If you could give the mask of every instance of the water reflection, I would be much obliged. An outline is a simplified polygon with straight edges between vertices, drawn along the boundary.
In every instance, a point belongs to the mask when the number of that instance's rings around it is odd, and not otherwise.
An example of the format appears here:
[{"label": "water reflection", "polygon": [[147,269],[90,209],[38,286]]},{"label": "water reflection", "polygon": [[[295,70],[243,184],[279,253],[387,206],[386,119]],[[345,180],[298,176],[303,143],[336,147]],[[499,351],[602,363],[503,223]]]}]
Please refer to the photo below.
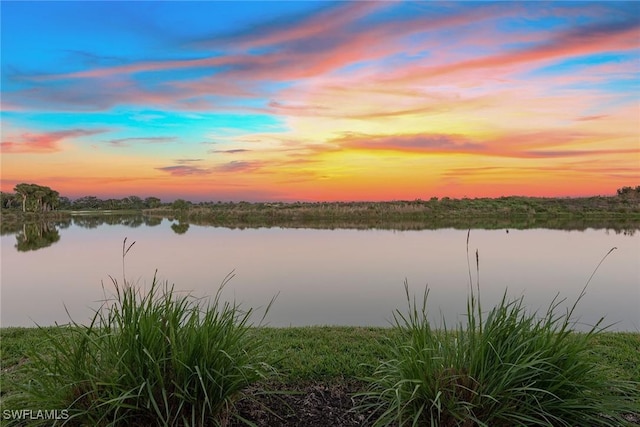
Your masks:
[{"label": "water reflection", "polygon": [[38,222],[22,224],[22,228],[16,234],[16,241],[15,248],[21,252],[32,251],[48,247],[60,240],[60,235],[56,226],[52,223],[45,221],[40,221]]},{"label": "water reflection", "polygon": [[[113,226],[118,225],[134,228],[142,226],[153,227],[162,224],[163,218],[146,216],[139,214],[87,214],[48,218],[32,218],[22,221],[0,221],[0,235],[15,235],[16,241],[15,248],[19,251],[33,251],[46,248],[59,241],[61,237],[59,230],[74,226],[86,229],[96,229],[103,225]],[[184,234],[190,225],[181,223],[174,231]]]},{"label": "water reflection", "polygon": [[57,229],[65,229],[74,226],[87,229],[95,229],[103,225],[136,228],[141,226],[154,227],[161,225],[166,219],[173,233],[182,235],[188,232],[190,225],[236,229],[280,228],[336,230],[346,229],[355,230],[434,230],[449,228],[462,230],[473,229],[482,229],[491,230],[502,229],[509,233],[509,229],[518,230],[537,228],[571,231],[576,230],[603,229],[607,234],[612,233],[627,236],[634,236],[640,227],[636,220],[622,219],[572,218],[562,217],[541,219],[533,217],[496,218],[435,218],[428,220],[402,221],[392,220],[363,222],[338,220],[334,221],[310,220],[301,219],[294,222],[247,221],[239,217],[233,219],[199,218],[180,216],[160,216],[137,214],[103,213],[83,213],[70,216],[41,218],[21,222],[6,220],[0,221],[0,235],[14,234],[16,238],[16,250],[21,251],[31,251],[47,248],[62,238]]},{"label": "water reflection", "polygon": [[188,231],[190,226],[189,223],[181,222],[177,222],[179,223],[174,223],[171,225],[171,229],[177,234],[184,234]]},{"label": "water reflection", "polygon": [[135,228],[141,226],[141,225],[154,226],[161,224],[163,218],[157,219],[159,218],[146,217],[142,215],[78,215],[73,217],[73,224],[85,228],[96,228],[99,226],[104,224],[109,225],[124,225],[128,227]]},{"label": "water reflection", "polygon": [[[411,230],[434,230],[448,228],[463,230],[472,229],[484,229],[488,230],[503,229],[534,229],[539,228],[572,231],[584,231],[590,229],[603,229],[614,233],[632,236],[640,229],[640,221],[632,218],[615,218],[569,217],[565,216],[551,217],[540,217],[526,216],[504,217],[499,216],[489,217],[434,217],[427,219],[401,220],[390,218],[371,220],[360,220],[356,218],[351,220],[337,219],[328,220],[299,218],[294,221],[276,219],[270,220],[261,219],[257,220],[239,214],[234,217],[218,217],[177,216],[179,220],[193,225],[219,227],[234,229],[269,228],[274,227],[336,230],[341,229],[349,229],[366,230],[373,229],[406,231]],[[166,217],[172,221],[174,217]]]},{"label": "water reflection", "polygon": [[[264,305],[275,295],[279,296],[267,319],[272,326],[338,325],[387,326],[394,309],[404,307],[402,283],[407,278],[413,292],[419,295],[426,283],[430,286],[430,314],[437,321],[441,312],[452,325],[464,310],[469,281],[465,243],[467,230],[446,229],[413,231],[373,230],[334,230],[267,228],[234,229],[190,224],[186,233],[176,234],[186,222],[164,220],[154,226],[143,223],[135,228],[125,225],[140,220],[103,223],[94,228],[81,228],[88,222],[74,219],[58,228],[60,239],[46,250],[19,252],[14,248],[14,236],[2,236],[2,326],[23,326],[44,325],[68,322],[65,305],[75,320],[86,320],[104,297],[101,282],[109,289],[109,275],[122,279],[122,239],[137,243],[126,259],[127,279],[144,287],[148,286],[157,268],[159,278],[176,284],[176,289],[191,291],[197,296],[213,295],[222,279],[233,269],[237,274],[225,292],[227,296],[252,307]],[[543,311],[557,293],[573,302],[602,256],[612,247],[619,247],[601,265],[576,313],[583,323],[592,324],[605,314],[608,322],[619,322],[613,329],[634,331],[640,328],[640,236],[589,229],[585,232],[510,228],[495,230],[472,230],[470,246],[472,258],[479,249],[482,296],[485,307],[498,302],[506,288],[513,298],[524,294],[526,305]]]}]

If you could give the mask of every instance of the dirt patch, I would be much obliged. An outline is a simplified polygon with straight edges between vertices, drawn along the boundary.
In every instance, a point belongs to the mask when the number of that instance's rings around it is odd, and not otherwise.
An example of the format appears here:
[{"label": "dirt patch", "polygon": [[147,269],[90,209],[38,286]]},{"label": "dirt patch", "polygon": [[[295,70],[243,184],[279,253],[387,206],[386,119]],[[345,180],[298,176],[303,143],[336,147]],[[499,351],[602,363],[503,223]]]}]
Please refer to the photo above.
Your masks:
[{"label": "dirt patch", "polygon": [[[240,416],[260,426],[269,427],[358,427],[366,425],[366,419],[369,414],[352,410],[358,404],[353,395],[363,390],[364,384],[354,381],[327,384],[319,383],[311,383],[292,386],[272,385],[273,392],[267,393],[261,393],[259,389],[249,390],[249,397],[237,403],[237,410]],[[234,421],[231,427],[240,427],[242,423]]]},{"label": "dirt patch", "polygon": [[[272,391],[264,394],[263,388],[251,388],[247,393],[249,397],[237,402],[236,408],[240,417],[250,421],[259,427],[362,427],[372,424],[367,421],[372,414],[368,412],[356,412],[353,408],[360,403],[353,395],[362,391],[367,387],[362,383],[355,380],[335,383],[311,383],[292,385],[270,384],[265,388]],[[640,414],[628,414],[623,417],[634,425],[640,425]],[[231,422],[230,427],[238,427],[247,425],[237,420]]]}]

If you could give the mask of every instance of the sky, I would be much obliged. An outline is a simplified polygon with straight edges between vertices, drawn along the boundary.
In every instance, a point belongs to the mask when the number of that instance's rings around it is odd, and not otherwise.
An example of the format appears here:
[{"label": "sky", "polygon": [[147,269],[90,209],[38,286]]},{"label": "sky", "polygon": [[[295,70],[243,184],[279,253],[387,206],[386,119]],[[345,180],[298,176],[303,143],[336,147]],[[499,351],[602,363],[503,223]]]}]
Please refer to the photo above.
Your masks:
[{"label": "sky", "polygon": [[617,187],[640,185],[640,2],[394,2],[390,1],[168,2],[57,2],[1,1],[0,67],[1,191],[10,192],[21,181],[45,185],[72,199],[88,195],[109,198],[156,196],[167,202],[179,198],[195,201],[370,201],[428,199],[432,197],[498,197],[511,195],[565,197],[615,194]]}]

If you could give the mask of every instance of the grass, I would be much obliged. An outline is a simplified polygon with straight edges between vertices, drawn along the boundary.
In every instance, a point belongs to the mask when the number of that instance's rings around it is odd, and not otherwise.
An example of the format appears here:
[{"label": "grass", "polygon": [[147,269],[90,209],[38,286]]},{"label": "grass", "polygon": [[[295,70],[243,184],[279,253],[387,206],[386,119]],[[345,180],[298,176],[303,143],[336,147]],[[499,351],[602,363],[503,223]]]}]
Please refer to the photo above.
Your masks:
[{"label": "grass", "polygon": [[[233,275],[224,280],[212,301],[200,300],[187,295],[178,295],[171,286],[154,281],[146,293],[126,282],[121,285],[113,278],[115,294],[96,311],[88,327],[74,322],[62,327],[38,329],[49,351],[43,351],[43,342],[22,342],[11,348],[12,354],[22,354],[17,362],[28,360],[14,378],[26,381],[17,382],[10,406],[35,407],[42,410],[64,409],[69,421],[76,425],[144,425],[185,426],[224,425],[233,414],[233,405],[248,385],[268,377],[272,370],[263,356],[265,352],[260,336],[249,332],[251,309],[245,311],[238,304],[221,301],[221,291]],[[130,248],[123,245],[123,258]],[[43,425],[49,425],[51,420],[41,419]]]},{"label": "grass", "polygon": [[474,310],[477,306],[471,297],[466,325],[460,325],[454,330],[432,329],[425,315],[427,297],[425,293],[422,307],[417,307],[414,299],[408,314],[396,313],[397,335],[390,339],[384,359],[367,379],[370,388],[360,395],[367,399],[360,409],[376,409],[377,418],[371,421],[376,426],[396,425],[475,426],[550,425],[554,426],[599,425],[618,426],[626,424],[622,414],[640,412],[640,396],[638,362],[640,358],[640,337],[636,334],[605,334],[595,329],[587,333],[575,333],[570,330],[570,316],[556,314],[556,302],[542,318],[526,313],[522,299],[510,300],[505,298],[484,316]]},{"label": "grass", "polygon": [[[334,327],[315,326],[286,328],[252,327],[248,333],[258,335],[267,349],[266,360],[279,374],[273,379],[292,389],[298,384],[311,382],[336,383],[372,376],[376,367],[388,353],[388,340],[399,340],[401,335],[400,331],[390,328]],[[0,373],[1,409],[39,408],[33,404],[16,399],[20,394],[19,384],[28,382],[32,377],[27,367],[28,349],[37,344],[40,353],[49,354],[55,349],[48,338],[52,332],[67,334],[72,333],[65,327],[40,328],[0,328]],[[588,338],[591,355],[598,363],[609,380],[635,381],[640,384],[640,333],[605,332]],[[571,334],[580,337],[580,332]]]},{"label": "grass", "polygon": [[515,425],[538,426],[620,426],[626,422],[623,414],[640,412],[639,382],[616,377],[616,370],[607,371],[592,351],[591,343],[603,330],[599,323],[586,333],[577,334],[572,331],[574,310],[584,294],[584,289],[570,310],[559,312],[558,308],[563,301],[555,297],[544,314],[526,312],[523,298],[510,300],[505,293],[499,304],[484,312],[481,308],[479,278],[475,294],[470,271],[470,285],[465,320],[450,330],[444,321],[440,328],[433,328],[427,317],[428,288],[424,293],[421,303],[410,297],[408,285],[404,283],[409,312],[397,310],[394,316],[395,328],[400,334],[388,343],[386,357],[367,380],[370,385],[367,391],[359,394],[364,400],[358,409],[373,412],[373,426],[511,426]]}]

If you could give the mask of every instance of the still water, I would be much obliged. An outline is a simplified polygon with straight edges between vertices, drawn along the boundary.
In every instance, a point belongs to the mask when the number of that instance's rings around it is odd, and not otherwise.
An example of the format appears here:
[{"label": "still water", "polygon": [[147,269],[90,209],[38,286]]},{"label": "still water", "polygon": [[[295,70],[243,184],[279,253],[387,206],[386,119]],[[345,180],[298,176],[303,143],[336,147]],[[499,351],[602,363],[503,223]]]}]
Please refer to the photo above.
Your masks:
[{"label": "still water", "polygon": [[[1,327],[44,325],[69,322],[69,317],[81,323],[87,320],[105,297],[103,283],[108,296],[113,289],[110,277],[123,282],[123,240],[136,243],[125,258],[124,273],[128,281],[149,288],[155,271],[159,279],[175,284],[175,289],[203,297],[213,295],[226,275],[232,271],[236,274],[224,290],[223,297],[241,302],[245,308],[265,306],[277,294],[276,300],[265,320],[271,326],[341,325],[388,326],[395,309],[405,310],[406,304],[403,285],[406,278],[411,292],[421,296],[425,286],[430,287],[429,302],[430,318],[438,324],[443,315],[449,326],[463,317],[470,280],[466,245],[467,231],[452,229],[408,231],[380,230],[260,228],[236,229],[181,224],[167,219],[127,224],[94,224],[89,228],[77,221],[39,231],[39,239],[26,238],[27,230],[3,233],[1,240]],[[570,306],[574,302],[601,259],[613,247],[617,247],[600,266],[575,312],[576,328],[584,330],[603,316],[613,331],[640,331],[640,233],[625,234],[604,230],[569,231],[542,229],[474,230],[470,234],[469,259],[474,287],[479,279],[483,307],[496,304],[506,289],[510,297],[524,296],[525,305],[532,310],[545,310],[556,294],[568,301],[560,307]],[[479,278],[476,269],[475,250],[479,253]]]}]

